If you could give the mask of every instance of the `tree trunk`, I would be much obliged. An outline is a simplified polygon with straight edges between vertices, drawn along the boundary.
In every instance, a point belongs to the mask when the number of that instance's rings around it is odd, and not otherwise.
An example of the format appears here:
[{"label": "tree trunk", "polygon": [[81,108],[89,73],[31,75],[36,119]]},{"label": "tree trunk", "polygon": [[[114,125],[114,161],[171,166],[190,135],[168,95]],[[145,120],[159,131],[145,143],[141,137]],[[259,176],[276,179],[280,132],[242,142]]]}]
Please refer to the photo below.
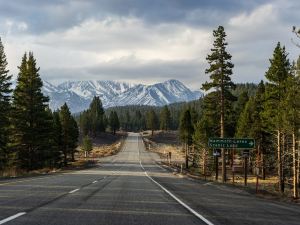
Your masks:
[{"label": "tree trunk", "polygon": [[297,153],[298,157],[297,155],[297,170],[298,184],[298,188],[300,188],[300,181],[299,183],[300,177],[300,153],[299,149],[300,149],[299,147],[300,143],[299,139],[297,142],[298,142],[298,146]]},{"label": "tree trunk", "polygon": [[284,192],[284,186],[282,172],[283,172],[282,169],[282,156],[281,139],[281,134],[279,129],[277,132],[277,162],[278,166],[277,164],[278,170],[278,180],[279,190],[282,195]]},{"label": "tree trunk", "polygon": [[67,163],[67,154],[68,153],[64,152],[64,164],[66,167]]},{"label": "tree trunk", "polygon": [[[221,90],[221,110],[220,129],[221,129],[220,133],[220,137],[223,138],[224,138],[225,125],[224,124],[224,94],[223,81],[222,79]],[[221,149],[222,167],[222,182],[225,183],[226,181],[226,164],[225,153],[225,149],[223,148]]]},{"label": "tree trunk", "polygon": [[297,165],[297,161],[296,156],[297,158],[296,148],[296,144],[295,131],[293,131],[292,136],[292,143],[293,159],[293,196],[296,200],[298,197],[298,182]]},{"label": "tree trunk", "polygon": [[265,162],[264,154],[265,153],[261,152],[261,156],[262,170],[262,179],[265,180],[266,179],[266,175]]},{"label": "tree trunk", "polygon": [[75,160],[75,154],[73,149],[71,153],[72,162],[76,161]]},{"label": "tree trunk", "polygon": [[206,173],[207,161],[207,153],[205,148],[204,151],[204,159],[203,166],[204,166],[203,170],[205,181],[206,179],[206,175],[207,171]]},{"label": "tree trunk", "polygon": [[190,168],[189,167],[188,162],[188,147],[189,149],[188,144],[185,144],[185,157],[186,165],[186,169]]}]

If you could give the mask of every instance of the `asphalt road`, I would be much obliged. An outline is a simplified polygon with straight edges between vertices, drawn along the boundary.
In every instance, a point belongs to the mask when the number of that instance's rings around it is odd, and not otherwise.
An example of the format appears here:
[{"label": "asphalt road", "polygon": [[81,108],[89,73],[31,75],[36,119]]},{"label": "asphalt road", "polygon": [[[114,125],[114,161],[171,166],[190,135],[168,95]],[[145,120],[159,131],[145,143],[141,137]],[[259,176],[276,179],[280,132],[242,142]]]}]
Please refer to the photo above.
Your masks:
[{"label": "asphalt road", "polygon": [[279,225],[300,224],[300,207],[292,204],[274,202],[258,198],[238,189],[202,181],[196,181],[176,176],[154,163],[160,158],[153,153],[146,152],[138,134],[130,134],[121,152],[117,155],[102,159],[98,167],[91,169],[62,174],[5,181],[0,181],[0,224],[31,225],[86,225],[93,224],[102,225],[160,224],[165,225],[216,224],[260,224],[274,224]]}]

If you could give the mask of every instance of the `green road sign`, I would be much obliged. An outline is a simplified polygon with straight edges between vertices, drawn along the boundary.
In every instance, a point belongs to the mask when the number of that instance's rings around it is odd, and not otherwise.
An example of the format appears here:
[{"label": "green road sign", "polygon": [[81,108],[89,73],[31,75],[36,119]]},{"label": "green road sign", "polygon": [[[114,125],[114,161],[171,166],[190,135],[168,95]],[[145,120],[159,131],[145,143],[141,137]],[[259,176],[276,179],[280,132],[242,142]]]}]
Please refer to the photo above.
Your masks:
[{"label": "green road sign", "polygon": [[236,149],[250,149],[255,148],[255,141],[254,139],[246,138],[239,139],[231,138],[210,138],[208,144],[209,147],[212,148],[217,148]]}]

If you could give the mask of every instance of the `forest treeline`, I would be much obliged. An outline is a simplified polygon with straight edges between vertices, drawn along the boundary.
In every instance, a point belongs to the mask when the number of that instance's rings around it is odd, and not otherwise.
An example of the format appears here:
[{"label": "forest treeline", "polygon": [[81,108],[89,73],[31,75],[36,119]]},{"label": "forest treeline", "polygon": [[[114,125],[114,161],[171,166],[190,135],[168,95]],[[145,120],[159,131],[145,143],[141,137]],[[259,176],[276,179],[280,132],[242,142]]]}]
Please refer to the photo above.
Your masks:
[{"label": "forest treeline", "polygon": [[[106,117],[113,111],[117,113],[119,120],[120,124],[120,128],[126,131],[134,131],[136,132],[149,129],[150,130],[178,130],[179,128],[181,115],[184,110],[189,109],[193,112],[191,112],[197,121],[203,110],[204,96],[200,98],[200,99],[188,102],[173,103],[166,106],[158,106],[136,105],[132,105],[112,107],[105,110]],[[238,100],[238,96],[242,95],[243,96],[247,95],[247,97],[252,96],[255,94],[258,85],[253,83],[237,83],[235,89],[231,89],[230,91]],[[238,107],[243,107],[243,101],[245,101],[242,96],[241,99],[233,103],[235,108],[237,104],[241,106]]]},{"label": "forest treeline", "polygon": [[59,167],[66,164],[74,159],[75,150],[77,146],[79,134],[77,124],[66,103],[59,110],[52,112],[49,108],[48,101],[48,97],[44,96],[41,90],[43,84],[39,74],[39,69],[36,64],[36,60],[32,52],[26,53],[23,55],[20,66],[15,89],[11,89],[11,77],[7,68],[8,65],[3,45],[0,38],[0,137],[0,170],[3,175],[11,175],[9,171],[28,171],[48,167]]}]

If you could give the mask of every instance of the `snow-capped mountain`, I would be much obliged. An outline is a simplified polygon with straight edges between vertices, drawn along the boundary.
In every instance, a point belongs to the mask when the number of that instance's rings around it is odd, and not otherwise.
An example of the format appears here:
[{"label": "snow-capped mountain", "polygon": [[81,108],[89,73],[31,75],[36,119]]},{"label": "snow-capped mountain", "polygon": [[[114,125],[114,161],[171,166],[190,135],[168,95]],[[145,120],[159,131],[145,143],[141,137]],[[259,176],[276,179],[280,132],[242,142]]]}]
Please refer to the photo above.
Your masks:
[{"label": "snow-capped mountain", "polygon": [[58,88],[64,90],[71,91],[75,93],[79,96],[85,99],[89,100],[91,99],[95,96],[99,96],[104,104],[105,105],[109,102],[114,98],[125,92],[132,87],[136,86],[135,85],[123,82],[109,81],[68,81],[58,85]]},{"label": "snow-capped mountain", "polygon": [[197,99],[201,96],[201,92],[193,92],[177,80],[169,80],[163,83],[159,83],[152,85],[138,85],[131,88],[118,97],[117,101],[112,102],[108,104],[109,108],[111,106],[136,105],[148,105],[161,106],[176,102],[184,102],[191,101]]},{"label": "snow-capped mountain", "polygon": [[[111,81],[71,81],[65,82],[56,86],[44,80],[42,90],[45,95],[49,96],[50,101],[49,104],[51,109],[55,110],[61,107],[66,102],[73,113],[80,112],[88,108],[94,96],[99,96],[105,108],[116,106],[133,105],[146,105],[161,106],[177,102],[185,102],[198,99],[203,94],[199,91],[192,91],[179,81],[177,80],[169,80],[165,82],[152,85],[135,84],[131,84],[123,82]],[[13,86],[15,86],[15,82],[13,82]]]}]

